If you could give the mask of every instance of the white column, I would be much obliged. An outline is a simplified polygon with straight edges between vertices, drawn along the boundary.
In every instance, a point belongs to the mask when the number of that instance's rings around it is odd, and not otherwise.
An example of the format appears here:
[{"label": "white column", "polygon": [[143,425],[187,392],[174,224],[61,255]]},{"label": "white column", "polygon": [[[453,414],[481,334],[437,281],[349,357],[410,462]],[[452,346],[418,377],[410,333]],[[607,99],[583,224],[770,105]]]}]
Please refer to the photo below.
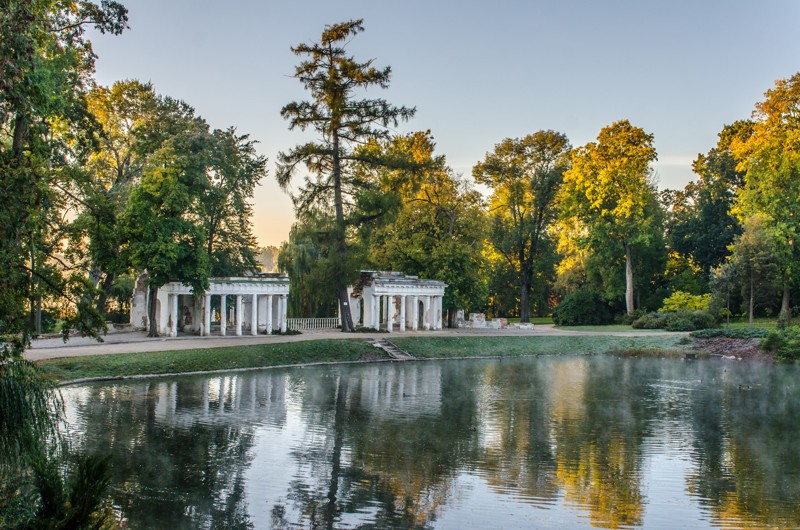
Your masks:
[{"label": "white column", "polygon": [[236,329],[236,336],[241,336],[242,334],[243,321],[242,308],[242,295],[236,295],[235,315]]},{"label": "white column", "polygon": [[400,315],[399,332],[405,332],[406,328],[406,302],[407,298],[404,294],[399,298],[401,299],[400,310]]},{"label": "white column", "polygon": [[425,296],[423,300],[423,329],[427,331],[431,329],[431,324],[432,320],[431,315],[431,296]]},{"label": "white column", "polygon": [[435,310],[434,315],[435,321],[435,330],[442,330],[443,297],[437,296],[435,299]]},{"label": "white column", "polygon": [[178,324],[178,302],[179,294],[172,294],[170,302],[170,312],[172,323],[172,328],[169,332],[169,335],[174,337],[177,336]]},{"label": "white column", "polygon": [[258,322],[257,318],[258,312],[257,298],[257,294],[253,294],[251,298],[251,333],[253,336],[257,335],[258,329]]},{"label": "white column", "polygon": [[267,295],[267,323],[266,332],[268,335],[272,334],[273,328],[273,295]]},{"label": "white column", "polygon": [[203,318],[203,329],[201,330],[201,334],[206,336],[210,335],[211,316],[211,295],[207,293],[204,297]]},{"label": "white column", "polygon": [[418,331],[419,308],[418,299],[420,297],[416,296],[416,295],[412,297],[412,331]]},{"label": "white column", "polygon": [[227,318],[226,313],[227,309],[226,304],[226,295],[222,294],[220,297],[220,336],[226,336]]},{"label": "white column", "polygon": [[392,326],[394,326],[394,296],[386,296],[386,310],[388,313],[386,316],[386,329],[390,334],[392,331]]},{"label": "white column", "polygon": [[379,330],[379,299],[377,295],[373,294],[371,297],[371,327],[376,330]]},{"label": "white column", "polygon": [[281,295],[280,298],[280,327],[282,333],[287,333],[287,319],[288,299],[286,295]]}]

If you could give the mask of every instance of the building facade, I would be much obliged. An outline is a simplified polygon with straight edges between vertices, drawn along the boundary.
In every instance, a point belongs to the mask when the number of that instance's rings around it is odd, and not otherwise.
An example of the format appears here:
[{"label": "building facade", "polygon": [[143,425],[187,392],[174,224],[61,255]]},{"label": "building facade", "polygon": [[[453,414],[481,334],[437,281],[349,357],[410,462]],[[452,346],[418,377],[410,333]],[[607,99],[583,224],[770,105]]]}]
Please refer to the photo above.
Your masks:
[{"label": "building facade", "polygon": [[361,276],[354,286],[349,288],[351,316],[355,325],[388,332],[412,330],[440,330],[443,326],[443,298],[447,284],[440,281],[422,279],[399,272],[371,271],[361,271]]},{"label": "building facade", "polygon": [[[276,330],[286,332],[289,281],[288,277],[275,274],[261,274],[245,277],[210,278],[208,291],[196,297],[191,288],[179,282],[169,282],[157,290],[155,323],[159,335],[177,336],[178,332],[200,335],[246,335],[269,334]],[[135,329],[149,329],[150,324],[147,314],[148,293],[146,278],[140,277],[137,281],[131,306],[131,323]]]}]

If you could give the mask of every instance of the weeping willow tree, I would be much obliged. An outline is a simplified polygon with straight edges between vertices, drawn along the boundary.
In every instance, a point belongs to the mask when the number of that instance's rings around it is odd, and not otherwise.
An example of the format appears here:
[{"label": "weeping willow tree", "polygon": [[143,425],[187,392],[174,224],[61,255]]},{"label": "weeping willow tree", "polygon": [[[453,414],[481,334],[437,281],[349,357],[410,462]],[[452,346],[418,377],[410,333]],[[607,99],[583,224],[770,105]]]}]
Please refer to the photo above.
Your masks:
[{"label": "weeping willow tree", "polygon": [[334,221],[323,214],[313,215],[314,221],[294,223],[290,231],[289,240],[281,245],[278,261],[278,269],[290,277],[290,288],[288,312],[292,317],[328,317],[335,314],[338,306],[336,293],[330,289],[330,278],[335,265],[331,263],[330,248],[330,231],[326,228]]}]

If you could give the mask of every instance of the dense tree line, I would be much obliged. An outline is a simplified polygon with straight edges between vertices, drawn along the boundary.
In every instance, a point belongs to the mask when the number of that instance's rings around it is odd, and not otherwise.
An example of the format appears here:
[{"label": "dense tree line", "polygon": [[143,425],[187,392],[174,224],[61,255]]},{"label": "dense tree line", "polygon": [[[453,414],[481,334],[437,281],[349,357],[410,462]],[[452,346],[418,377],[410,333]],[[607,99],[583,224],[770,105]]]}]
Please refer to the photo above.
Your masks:
[{"label": "dense tree line", "polygon": [[295,75],[311,93],[312,101],[283,108],[291,127],[314,127],[321,141],[300,146],[281,158],[281,184],[286,184],[301,161],[312,174],[294,197],[298,220],[281,251],[279,265],[292,276],[291,312],[301,316],[329,315],[348,302],[342,291],[360,269],[398,270],[446,281],[450,285],[444,307],[452,317],[456,310],[483,311],[493,316],[519,317],[521,321],[550,314],[572,296],[591,313],[632,320],[643,314],[704,295],[714,319],[733,314],[778,314],[787,322],[792,314],[792,292],[798,285],[797,245],[800,199],[797,108],[800,103],[800,74],[778,82],[757,105],[752,117],[722,127],[717,144],[693,162],[695,177],[683,190],[657,190],[653,167],[657,157],[654,135],[623,119],[600,129],[596,140],[574,148],[565,134],[550,130],[535,131],[525,137],[502,139],[472,170],[473,181],[489,190],[480,194],[471,182],[454,173],[438,153],[430,131],[393,136],[387,126],[411,117],[414,111],[379,100],[358,100],[357,90],[373,85],[387,88],[389,69],[380,70],[346,55],[346,39],[364,30],[360,20],[327,27],[319,43],[298,46],[294,52],[307,57]]}]

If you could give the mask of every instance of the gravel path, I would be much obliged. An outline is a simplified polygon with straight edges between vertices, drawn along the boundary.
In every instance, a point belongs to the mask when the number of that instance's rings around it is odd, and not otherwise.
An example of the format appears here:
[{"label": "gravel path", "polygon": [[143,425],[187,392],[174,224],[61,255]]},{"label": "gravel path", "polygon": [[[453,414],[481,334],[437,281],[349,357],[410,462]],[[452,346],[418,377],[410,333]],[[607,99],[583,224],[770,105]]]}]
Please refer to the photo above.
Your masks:
[{"label": "gravel path", "polygon": [[391,337],[432,336],[539,336],[604,335],[628,337],[641,336],[675,335],[675,333],[640,330],[611,332],[577,331],[558,329],[551,325],[540,324],[531,330],[509,329],[448,329],[440,331],[409,331],[391,334],[381,333],[363,333],[347,334],[336,331],[309,331],[296,335],[225,336],[202,337],[194,335],[180,335],[176,337],[148,338],[145,332],[121,332],[108,334],[101,343],[87,337],[73,337],[66,343],[60,338],[42,338],[33,341],[31,348],[26,351],[24,357],[32,361],[54,358],[92,355],[211,348],[294,342],[325,339],[351,340],[355,339],[372,340]]}]

